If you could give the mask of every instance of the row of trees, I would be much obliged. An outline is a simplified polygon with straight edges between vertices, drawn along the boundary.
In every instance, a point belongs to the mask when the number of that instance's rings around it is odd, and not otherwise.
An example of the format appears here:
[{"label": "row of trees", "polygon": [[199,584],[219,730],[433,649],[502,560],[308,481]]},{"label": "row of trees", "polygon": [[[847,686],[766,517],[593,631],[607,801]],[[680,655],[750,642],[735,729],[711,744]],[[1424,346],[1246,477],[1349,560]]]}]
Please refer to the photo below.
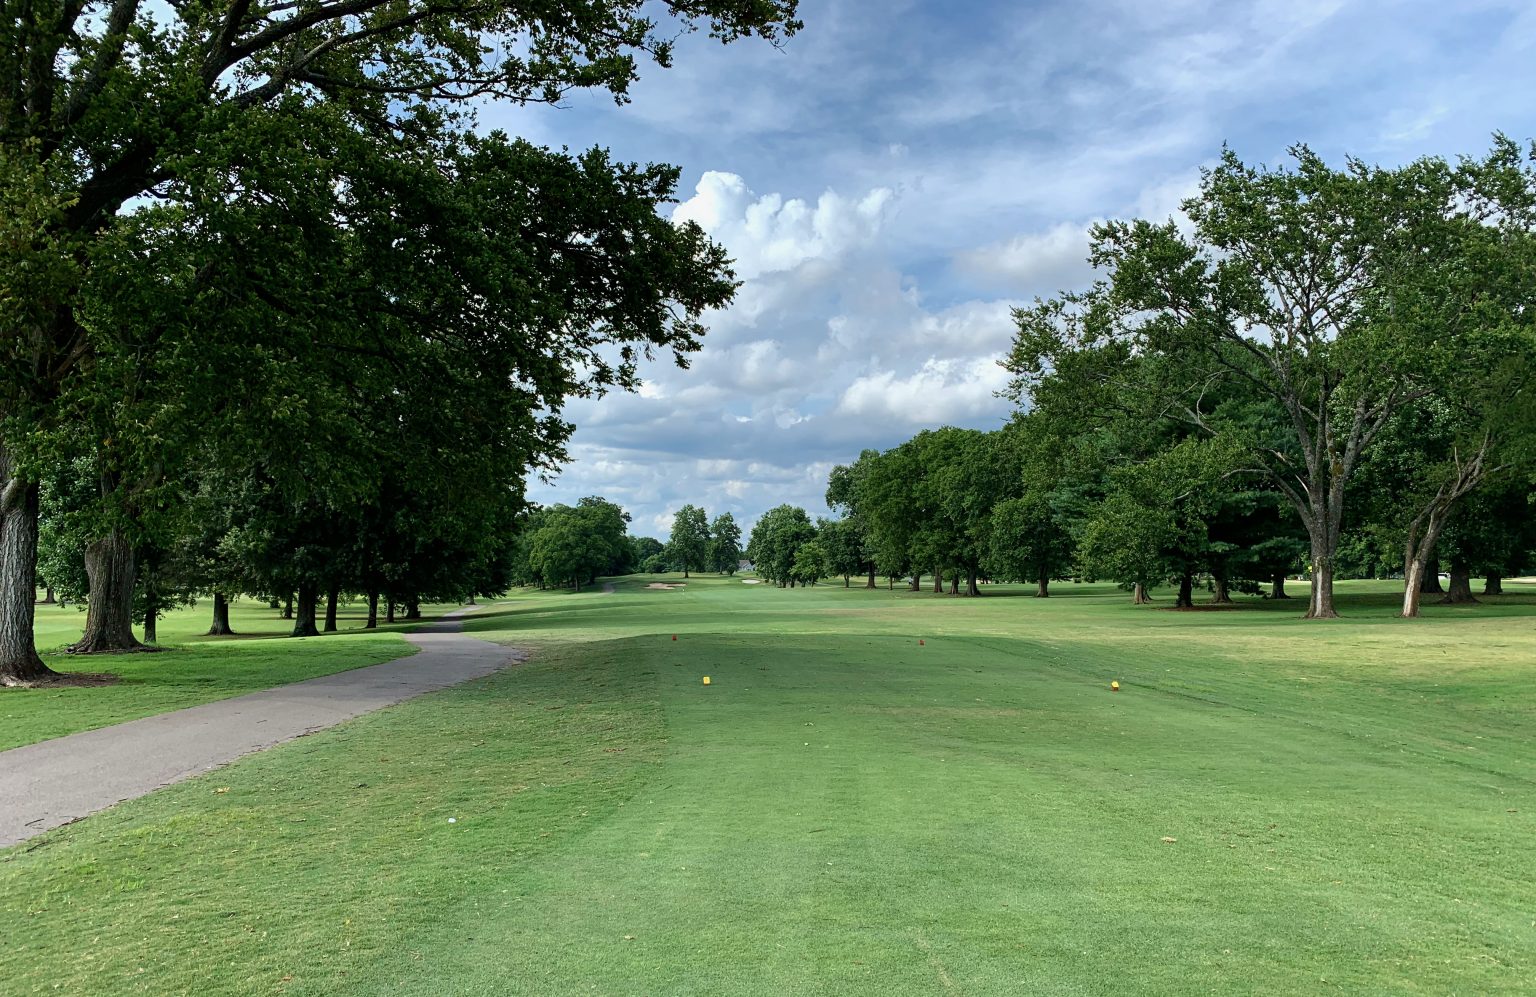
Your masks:
[{"label": "row of trees", "polygon": [[638,363],[661,351],[682,361],[699,343],[701,314],[728,302],[737,286],[723,253],[694,225],[673,226],[658,213],[676,189],[676,169],[615,163],[602,149],[573,155],[475,129],[471,100],[552,101],[573,88],[601,88],[624,100],[643,57],[668,65],[677,32],[703,28],[724,42],[751,35],[774,41],[798,29],[794,0],[668,0],[651,6],[608,0],[553,6],[513,0],[472,0],[446,8],[415,0],[256,4],[217,2],[200,5],[24,5],[0,27],[0,684],[28,683],[50,676],[35,647],[33,616],[41,515],[47,509],[46,581],[90,591],[85,651],[131,649],[134,600],[149,612],[187,592],[295,592],[299,633],[311,632],[321,593],[463,594],[501,581],[526,476],[558,465],[571,428],[559,417],[565,398],[635,386]]},{"label": "row of trees", "polygon": [[737,572],[741,555],[741,530],[730,512],[719,515],[711,522],[702,508],[687,503],[675,513],[668,544],[643,562],[643,569],[648,572],[679,570],[688,578],[690,569],[712,571],[729,575]]},{"label": "row of trees", "polygon": [[1228,151],[1183,207],[1189,223],[1111,222],[1094,229],[1091,260],[1105,276],[1093,287],[1018,311],[1019,332],[1009,362],[1013,395],[1055,426],[1093,427],[1117,442],[1109,463],[1151,466],[1158,509],[1177,531],[1221,515],[1231,492],[1273,496],[1305,536],[1310,618],[1335,617],[1332,586],[1350,532],[1396,546],[1405,580],[1403,616],[1417,616],[1421,589],[1443,544],[1462,578],[1477,558],[1495,575],[1510,568],[1521,542],[1511,534],[1478,548],[1470,536],[1485,524],[1463,524],[1482,507],[1528,496],[1536,427],[1536,177],[1530,152],[1499,136],[1488,155],[1451,162],[1431,156],[1391,170],[1353,161],[1336,170],[1302,147],[1285,169],[1251,168]]},{"label": "row of trees", "polygon": [[1532,474],[1536,458],[1536,177],[1529,152],[1500,137],[1486,156],[1450,163],[1433,157],[1388,170],[1353,161],[1336,170],[1302,147],[1286,169],[1254,169],[1227,152],[1184,207],[1185,222],[1112,222],[1095,227],[1091,260],[1104,276],[1090,288],[1017,310],[1009,393],[1025,410],[1000,432],[937,429],[833,471],[826,500],[843,518],[817,530],[800,510],[774,510],[753,533],[754,549],[777,580],[800,580],[799,550],[825,555],[829,572],[908,577],[915,589],[926,571],[976,595],[979,577],[1035,582],[1042,597],[1057,577],[1098,577],[1119,580],[1142,602],[1155,585],[1174,583],[1179,605],[1191,605],[1196,584],[1208,584],[1219,603],[1239,589],[1285,598],[1285,576],[1300,569],[1310,578],[1309,618],[1335,617],[1332,584],[1339,573],[1404,575],[1403,616],[1417,616],[1422,592],[1438,589],[1438,565],[1450,567],[1451,599],[1471,599],[1471,574],[1486,575],[1488,591],[1533,562]]}]

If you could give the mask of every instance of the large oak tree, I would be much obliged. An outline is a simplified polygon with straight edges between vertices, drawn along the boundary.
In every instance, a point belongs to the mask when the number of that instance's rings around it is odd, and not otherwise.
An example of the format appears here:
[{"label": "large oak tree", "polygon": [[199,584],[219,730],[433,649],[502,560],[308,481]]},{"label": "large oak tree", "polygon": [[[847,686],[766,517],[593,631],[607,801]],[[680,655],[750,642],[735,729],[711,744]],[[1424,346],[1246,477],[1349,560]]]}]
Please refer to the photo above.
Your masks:
[{"label": "large oak tree", "polygon": [[[207,182],[206,155],[218,156],[228,136],[247,134],[253,114],[307,123],[317,107],[377,142],[431,153],[443,134],[464,134],[470,99],[553,100],[572,88],[604,88],[623,101],[642,57],[668,65],[677,32],[702,28],[725,42],[753,35],[775,41],[798,29],[794,0],[671,0],[653,5],[634,0],[586,0],[557,4],[509,0],[478,0],[449,4],[428,0],[312,0],[273,4],[236,0],[202,4],[49,0],[23,5],[0,22],[0,354],[0,683],[25,682],[47,675],[32,640],[32,607],[41,458],[31,444],[56,426],[64,397],[93,355],[91,329],[81,312],[80,291],[104,238],[133,204],[186,197]],[[585,345],[616,339],[655,342],[647,333],[659,325],[684,348],[697,330],[695,302],[682,302],[681,326],[670,325],[670,289],[649,293],[642,273],[601,268],[577,297],[598,291],[603,302],[538,323],[536,343],[565,358],[559,339],[583,327],[591,335]],[[555,246],[579,271],[595,246],[591,231],[577,223],[572,238]],[[622,260],[627,210],[605,213],[613,240],[595,251]],[[651,208],[669,194],[674,175],[643,177],[651,194],[629,203]],[[705,256],[678,262],[696,277],[720,278],[722,260]],[[495,142],[467,154],[503,162],[520,154],[514,144]],[[498,281],[496,290],[536,309],[540,302],[514,281]],[[560,397],[585,383],[567,378],[537,388]],[[598,367],[590,384],[621,383],[625,372]],[[241,197],[261,199],[272,191],[244,188]],[[535,200],[552,188],[531,185]],[[528,336],[527,322],[512,334]]]}]

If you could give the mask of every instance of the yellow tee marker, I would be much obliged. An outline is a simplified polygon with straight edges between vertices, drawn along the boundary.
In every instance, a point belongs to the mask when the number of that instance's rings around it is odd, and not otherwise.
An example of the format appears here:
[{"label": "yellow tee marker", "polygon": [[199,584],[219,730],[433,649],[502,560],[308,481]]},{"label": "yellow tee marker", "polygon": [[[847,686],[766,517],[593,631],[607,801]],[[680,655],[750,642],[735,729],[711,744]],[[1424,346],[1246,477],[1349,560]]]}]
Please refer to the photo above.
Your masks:
[{"label": "yellow tee marker", "polygon": [[705,675],[702,680],[703,685],[707,686],[711,684],[711,680],[710,676]]},{"label": "yellow tee marker", "polygon": [[1120,691],[1120,684],[1117,680],[1110,682],[1111,691],[1116,692]]}]

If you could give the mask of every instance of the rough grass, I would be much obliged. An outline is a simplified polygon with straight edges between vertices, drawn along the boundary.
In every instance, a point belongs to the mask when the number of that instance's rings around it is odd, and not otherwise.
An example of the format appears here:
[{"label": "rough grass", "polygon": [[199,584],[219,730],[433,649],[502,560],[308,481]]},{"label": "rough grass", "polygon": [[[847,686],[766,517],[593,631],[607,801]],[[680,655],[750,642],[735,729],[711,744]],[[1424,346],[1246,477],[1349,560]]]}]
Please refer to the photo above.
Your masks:
[{"label": "rough grass", "polygon": [[170,613],[159,625],[160,653],[74,656],[62,649],[81,635],[85,615],[75,607],[37,606],[37,642],[49,667],[68,674],[111,673],[118,680],[106,686],[44,686],[28,689],[0,688],[0,750],[362,666],[386,662],[416,652],[398,633],[411,627],[402,623],[370,632],[361,630],[366,613],[357,606],[338,614],[339,632],[314,638],[288,639],[293,624],[262,603],[242,598],[231,606],[231,624],[238,634],[230,637],[204,637],[210,621],[211,603]]},{"label": "rough grass", "polygon": [[1437,607],[1421,622],[1392,620],[1390,587],[1346,586],[1344,622],[1301,623],[1299,603],[1212,614],[1157,613],[1103,587],[1065,587],[1053,598],[956,599],[829,588],[789,591],[696,577],[684,593],[643,589],[653,578],[620,582],[617,594],[524,594],[472,621],[480,635],[544,648],[533,663],[303,739],[0,853],[0,977],[14,993],[764,994],[1524,993],[1536,974],[1536,929],[1531,915],[1535,708],[1524,688],[1536,649],[1536,598],[1524,591],[1485,607]]}]

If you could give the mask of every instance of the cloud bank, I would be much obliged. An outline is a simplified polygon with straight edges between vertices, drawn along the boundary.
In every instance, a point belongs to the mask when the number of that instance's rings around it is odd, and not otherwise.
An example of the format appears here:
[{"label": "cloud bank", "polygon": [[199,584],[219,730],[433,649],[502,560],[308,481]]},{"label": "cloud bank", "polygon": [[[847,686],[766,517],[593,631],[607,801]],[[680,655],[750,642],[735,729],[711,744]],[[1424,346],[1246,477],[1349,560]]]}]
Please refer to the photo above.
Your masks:
[{"label": "cloud bank", "polygon": [[711,330],[688,372],[656,365],[641,393],[573,403],[573,460],[554,486],[532,490],[542,502],[602,493],[633,511],[637,530],[665,536],[672,510],[689,501],[745,521],[786,500],[820,513],[827,471],[867,447],[890,447],[922,428],[953,424],[990,429],[1009,417],[998,360],[1010,345],[1012,307],[1094,279],[1085,259],[1092,224],[1111,217],[1171,218],[1226,142],[1247,160],[1275,162],[1302,140],[1336,162],[1346,153],[1385,163],[1484,150],[1494,129],[1525,139],[1536,133],[1528,95],[1536,82],[1536,8],[1514,0],[1448,6],[1423,0],[1270,0],[1238,5],[1211,0],[934,4],[889,0],[873,18],[865,0],[825,0],[805,8],[806,30],[781,50],[748,43],[720,46],[696,35],[679,40],[674,70],[645,70],[629,105],[576,94],[561,108],[487,109],[485,122],[551,145],[607,146],[626,159],[679,163],[686,181],[671,217],[696,222],[730,251],[742,286],[732,307],[707,317]]}]

